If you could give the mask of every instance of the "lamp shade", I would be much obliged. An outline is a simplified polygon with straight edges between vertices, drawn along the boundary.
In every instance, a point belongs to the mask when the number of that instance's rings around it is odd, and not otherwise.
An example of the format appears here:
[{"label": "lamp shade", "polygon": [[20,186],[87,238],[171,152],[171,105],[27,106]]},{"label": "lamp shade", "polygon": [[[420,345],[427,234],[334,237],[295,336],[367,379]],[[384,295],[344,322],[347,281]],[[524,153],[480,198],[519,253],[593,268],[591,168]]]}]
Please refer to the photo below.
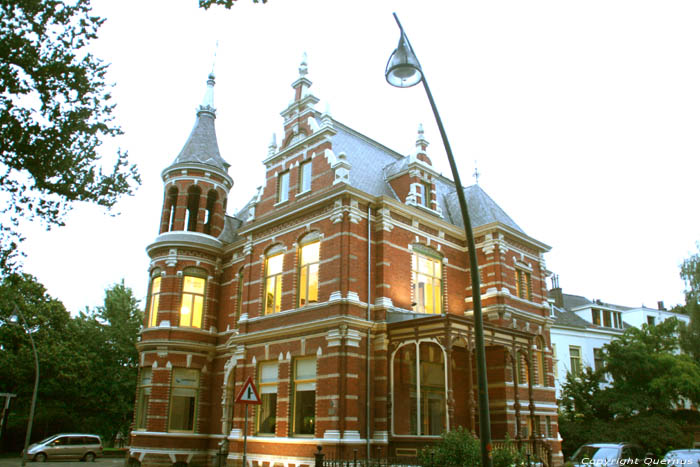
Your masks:
[{"label": "lamp shade", "polygon": [[419,62],[408,42],[404,32],[402,31],[398,46],[391,55],[387,64],[385,75],[388,82],[392,86],[405,88],[413,86],[419,83],[422,79],[422,70]]}]

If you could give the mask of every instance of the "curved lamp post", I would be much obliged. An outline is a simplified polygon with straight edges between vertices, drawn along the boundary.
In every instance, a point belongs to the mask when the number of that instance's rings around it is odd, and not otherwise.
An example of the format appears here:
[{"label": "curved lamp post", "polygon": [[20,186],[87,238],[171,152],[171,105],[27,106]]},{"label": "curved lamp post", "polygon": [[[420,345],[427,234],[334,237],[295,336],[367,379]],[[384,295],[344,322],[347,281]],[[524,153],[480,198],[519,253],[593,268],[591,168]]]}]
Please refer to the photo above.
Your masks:
[{"label": "curved lamp post", "polygon": [[29,337],[33,352],[35,365],[35,379],[28,423],[23,452],[22,453],[21,466],[24,467],[26,464],[26,455],[31,435],[37,395],[39,379],[39,364],[37,351],[34,343],[33,338],[26,321],[23,315],[16,306],[14,311],[21,320],[24,328]]},{"label": "curved lamp post", "polygon": [[404,88],[413,86],[422,82],[428,98],[438,126],[448,158],[454,181],[461,210],[467,242],[469,257],[469,265],[473,297],[473,305],[477,367],[480,437],[481,443],[482,467],[491,467],[491,436],[487,378],[480,291],[480,285],[474,238],[466,201],[456,164],[440,117],[431,93],[424,73],[396,14],[393,15],[400,29],[401,34],[398,46],[389,59],[387,65],[385,73],[386,79],[392,86]]}]

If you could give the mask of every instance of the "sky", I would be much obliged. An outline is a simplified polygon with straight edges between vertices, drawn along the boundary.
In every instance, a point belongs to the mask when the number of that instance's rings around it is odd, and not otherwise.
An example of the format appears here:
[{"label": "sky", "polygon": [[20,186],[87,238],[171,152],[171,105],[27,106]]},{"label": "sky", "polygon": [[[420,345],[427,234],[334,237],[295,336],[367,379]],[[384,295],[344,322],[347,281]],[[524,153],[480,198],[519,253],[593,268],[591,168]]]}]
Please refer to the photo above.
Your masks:
[{"label": "sky", "polygon": [[102,305],[105,289],[123,279],[139,299],[146,297],[148,257],[144,249],[157,237],[163,196],[161,171],[173,162],[189,136],[213,66],[216,76],[215,99],[219,148],[235,182],[228,201],[229,216],[245,204],[264,181],[263,161],[273,133],[282,136],[282,110],[289,104],[303,52],[307,54],[311,91],[321,100],[316,109],[329,109],[335,119],[407,156],[414,149],[418,125],[423,123],[433,165],[451,179],[450,172],[435,122],[422,86],[400,90],[385,83],[384,72],[387,59],[398,43],[399,31],[391,12],[397,13],[421,63],[442,118],[465,186],[474,183],[473,172],[478,167],[479,184],[528,235],[552,247],[545,257],[547,268],[558,276],[564,292],[627,306],[682,304],[684,285],[678,274],[682,260],[697,251],[700,229],[697,205],[700,198],[700,59],[700,3],[695,0],[490,1],[366,0],[343,1],[270,0],[265,4],[239,0],[233,8],[198,9],[196,0],[93,0],[93,12],[108,19],[90,50],[108,63],[118,122],[126,134],[103,144],[104,163],[109,166],[118,147],[128,151],[131,162],[138,165],[143,182],[134,196],[121,199],[113,214],[91,205],[78,205],[67,217],[67,226],[48,231],[40,224],[26,226],[24,271],[35,275],[72,313]]}]

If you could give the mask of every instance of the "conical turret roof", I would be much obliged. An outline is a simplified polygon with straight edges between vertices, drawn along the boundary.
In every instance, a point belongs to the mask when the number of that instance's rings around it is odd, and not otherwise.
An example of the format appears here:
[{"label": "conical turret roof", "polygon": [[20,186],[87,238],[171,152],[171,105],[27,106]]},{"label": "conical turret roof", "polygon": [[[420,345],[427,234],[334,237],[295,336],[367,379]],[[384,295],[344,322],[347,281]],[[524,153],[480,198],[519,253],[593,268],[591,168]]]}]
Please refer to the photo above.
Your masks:
[{"label": "conical turret roof", "polygon": [[215,82],[215,78],[212,72],[207,79],[207,89],[202,103],[197,112],[197,117],[192,131],[178,156],[176,158],[172,165],[176,165],[184,163],[199,163],[213,166],[227,172],[229,165],[221,156],[218,145],[215,128],[216,109],[213,104],[213,90]]}]

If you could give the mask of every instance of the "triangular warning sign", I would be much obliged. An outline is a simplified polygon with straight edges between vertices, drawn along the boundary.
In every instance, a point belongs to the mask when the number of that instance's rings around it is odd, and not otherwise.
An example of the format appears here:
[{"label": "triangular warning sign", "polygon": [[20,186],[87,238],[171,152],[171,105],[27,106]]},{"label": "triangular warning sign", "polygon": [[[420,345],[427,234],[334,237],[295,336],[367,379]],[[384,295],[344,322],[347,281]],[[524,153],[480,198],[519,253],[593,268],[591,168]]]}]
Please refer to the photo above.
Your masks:
[{"label": "triangular warning sign", "polygon": [[235,400],[235,403],[254,404],[261,404],[261,400],[253,381],[252,375],[251,377],[250,375],[244,384],[242,389],[239,393]]}]

